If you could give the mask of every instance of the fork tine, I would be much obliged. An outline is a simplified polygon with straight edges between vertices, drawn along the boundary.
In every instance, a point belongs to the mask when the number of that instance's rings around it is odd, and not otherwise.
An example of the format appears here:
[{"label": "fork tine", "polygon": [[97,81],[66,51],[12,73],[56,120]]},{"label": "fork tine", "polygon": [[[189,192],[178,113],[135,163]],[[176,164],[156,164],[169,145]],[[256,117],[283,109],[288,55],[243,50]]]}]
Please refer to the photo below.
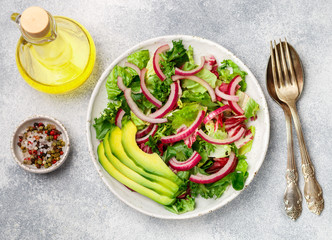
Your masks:
[{"label": "fork tine", "polygon": [[284,53],[283,46],[282,46],[283,44],[280,38],[280,47],[281,55],[282,67],[285,79],[283,80],[285,80],[285,84],[289,84],[291,83],[289,77],[288,69]]},{"label": "fork tine", "polygon": [[296,79],[296,77],[293,65],[292,59],[290,55],[289,46],[287,45],[289,45],[285,37],[285,42],[286,50],[287,60],[289,64],[290,68],[291,77],[290,78],[290,83],[293,84],[297,84]]},{"label": "fork tine", "polygon": [[270,43],[270,47],[271,61],[272,71],[273,79],[275,87],[278,87],[279,89],[280,86],[278,82],[276,69],[275,58],[273,48],[273,44],[271,40]]},{"label": "fork tine", "polygon": [[283,83],[283,78],[281,70],[281,68],[280,64],[278,51],[276,41],[274,41],[275,48],[273,49],[275,49],[274,52],[275,52],[276,64],[278,72],[279,80],[279,87],[285,85],[284,81]]}]

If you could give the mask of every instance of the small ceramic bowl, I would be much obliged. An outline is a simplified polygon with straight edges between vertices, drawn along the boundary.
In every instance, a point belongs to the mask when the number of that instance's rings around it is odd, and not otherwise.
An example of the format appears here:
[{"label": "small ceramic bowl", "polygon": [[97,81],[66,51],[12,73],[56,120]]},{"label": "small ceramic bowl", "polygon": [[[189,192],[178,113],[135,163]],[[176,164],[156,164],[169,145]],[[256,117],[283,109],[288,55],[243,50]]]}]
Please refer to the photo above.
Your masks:
[{"label": "small ceramic bowl", "polygon": [[[57,120],[47,116],[37,115],[28,118],[22,122],[16,129],[12,137],[11,144],[11,149],[13,157],[16,163],[25,170],[30,172],[39,174],[48,173],[53,171],[60,167],[65,161],[67,159],[70,148],[70,143],[69,139],[68,134],[64,126]],[[50,124],[55,125],[58,130],[62,132],[61,136],[63,140],[66,144],[63,148],[63,154],[57,162],[51,166],[47,168],[42,167],[38,168],[34,165],[23,164],[23,154],[21,148],[17,144],[20,135],[22,135],[26,128],[33,125],[36,122],[41,122],[45,124],[45,125]]]}]

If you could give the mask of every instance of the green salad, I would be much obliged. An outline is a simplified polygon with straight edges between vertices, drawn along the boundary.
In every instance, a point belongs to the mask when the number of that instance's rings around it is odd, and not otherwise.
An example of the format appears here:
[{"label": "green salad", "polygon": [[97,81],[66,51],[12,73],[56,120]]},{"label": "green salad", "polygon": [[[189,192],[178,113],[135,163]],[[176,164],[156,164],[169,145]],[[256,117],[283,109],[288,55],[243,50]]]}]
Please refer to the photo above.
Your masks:
[{"label": "green salad", "polygon": [[132,191],[139,193],[164,206],[168,210],[178,215],[195,209],[195,201],[197,197],[218,199],[230,186],[237,190],[243,190],[248,174],[248,165],[245,154],[251,150],[256,129],[249,124],[256,119],[259,106],[256,101],[245,93],[247,85],[245,80],[247,73],[241,70],[237,64],[228,58],[218,64],[214,56],[197,56],[201,61],[194,61],[194,50],[191,46],[185,48],[181,40],[160,46],[152,53],[148,50],[140,50],[128,56],[124,65],[116,65],[107,78],[106,87],[109,103],[94,124],[97,139],[101,140],[98,150],[98,157],[101,164],[110,175]]}]

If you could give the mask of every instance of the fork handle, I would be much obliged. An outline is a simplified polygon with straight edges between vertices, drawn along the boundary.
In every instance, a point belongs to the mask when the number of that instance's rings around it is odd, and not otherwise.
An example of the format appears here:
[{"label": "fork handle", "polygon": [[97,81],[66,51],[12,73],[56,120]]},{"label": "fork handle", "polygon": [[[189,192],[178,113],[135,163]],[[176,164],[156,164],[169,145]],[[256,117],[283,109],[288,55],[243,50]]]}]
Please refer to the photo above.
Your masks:
[{"label": "fork handle", "polygon": [[305,180],[304,187],[304,196],[306,200],[309,210],[315,214],[320,215],[324,207],[324,200],[322,194],[322,189],[317,180],[315,176],[315,172],[306,147],[302,131],[301,125],[296,106],[295,102],[288,102],[288,105],[291,111],[299,143],[301,156],[302,160],[302,172]]},{"label": "fork handle", "polygon": [[298,184],[298,173],[296,167],[294,156],[293,147],[293,136],[292,131],[291,112],[287,106],[283,106],[285,117],[286,122],[287,140],[287,168],[285,177],[286,177],[287,184],[284,195],[284,202],[286,214],[293,220],[295,220],[301,215],[302,211],[302,196]]}]

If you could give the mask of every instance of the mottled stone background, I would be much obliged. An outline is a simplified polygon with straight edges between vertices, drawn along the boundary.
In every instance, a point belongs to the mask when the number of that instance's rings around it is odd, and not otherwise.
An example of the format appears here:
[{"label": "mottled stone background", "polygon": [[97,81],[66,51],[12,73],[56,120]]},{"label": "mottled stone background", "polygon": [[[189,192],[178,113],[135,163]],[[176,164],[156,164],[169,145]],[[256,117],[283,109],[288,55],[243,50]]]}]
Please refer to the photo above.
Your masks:
[{"label": "mottled stone background", "polygon": [[[0,61],[0,137],[0,239],[205,239],[332,239],[332,213],[331,209],[332,187],[332,146],[331,142],[332,124],[331,85],[332,65],[332,1],[290,1],[286,0],[274,1],[171,1],[109,1],[70,0],[62,1],[35,1],[1,0],[0,7]],[[118,56],[128,48],[146,39],[169,34],[184,34],[200,36],[219,43],[237,55],[252,71],[263,88],[270,108],[271,124],[271,136],[269,149],[265,161],[253,182],[239,197],[221,209],[208,215],[190,220],[174,221],[157,219],[143,215],[124,204],[110,192],[99,177],[89,156],[85,131],[85,123],[88,103],[94,86],[102,71]],[[14,23],[10,22],[10,13],[21,12],[30,5],[39,5],[49,10],[52,14],[68,16],[80,22],[89,30],[95,41],[97,52],[97,62],[92,75],[84,85],[74,92],[66,95],[54,96],[38,92],[28,86],[22,79],[17,70],[14,57],[16,44],[20,34]],[[285,187],[286,139],[283,112],[267,95],[265,80],[265,70],[269,52],[269,40],[285,36],[295,48],[302,59],[305,70],[305,88],[298,105],[306,140],[319,180],[322,185],[326,204],[322,215],[318,217],[309,212],[305,204],[302,216],[294,223],[284,215],[282,198]],[[56,172],[45,175],[36,175],[23,171],[12,159],[9,143],[13,131],[20,121],[33,114],[45,114],[59,119],[68,129],[72,143],[72,151],[66,163]],[[298,146],[295,141],[296,159],[300,163]],[[303,189],[303,180],[300,175],[300,185]]]}]

